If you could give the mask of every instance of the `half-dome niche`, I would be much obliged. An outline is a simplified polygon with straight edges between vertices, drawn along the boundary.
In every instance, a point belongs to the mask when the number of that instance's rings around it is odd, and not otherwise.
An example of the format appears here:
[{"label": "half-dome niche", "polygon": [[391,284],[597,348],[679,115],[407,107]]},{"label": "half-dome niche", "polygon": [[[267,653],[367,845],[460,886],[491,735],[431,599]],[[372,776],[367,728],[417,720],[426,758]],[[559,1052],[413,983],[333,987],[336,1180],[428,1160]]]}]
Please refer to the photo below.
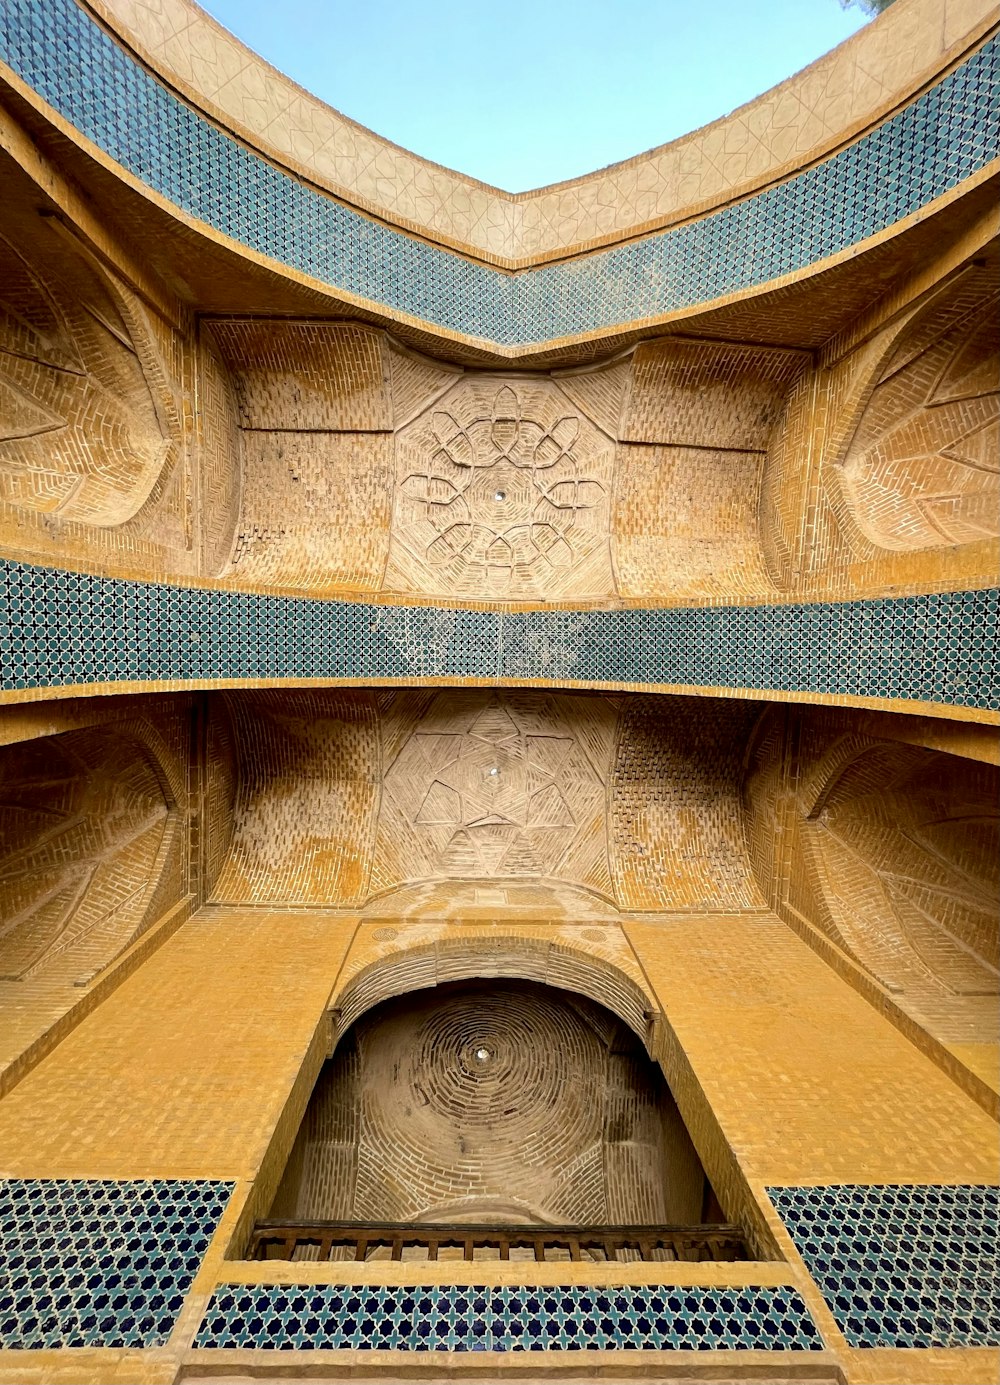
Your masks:
[{"label": "half-dome niche", "polygon": [[603,1007],[581,996],[529,982],[461,981],[384,1002],[363,1015],[346,1034],[319,1076],[269,1217],[302,1223],[329,1220],[432,1225],[441,1223],[572,1226],[693,1224],[701,1222],[711,1190],[663,1075],[630,1029]]}]

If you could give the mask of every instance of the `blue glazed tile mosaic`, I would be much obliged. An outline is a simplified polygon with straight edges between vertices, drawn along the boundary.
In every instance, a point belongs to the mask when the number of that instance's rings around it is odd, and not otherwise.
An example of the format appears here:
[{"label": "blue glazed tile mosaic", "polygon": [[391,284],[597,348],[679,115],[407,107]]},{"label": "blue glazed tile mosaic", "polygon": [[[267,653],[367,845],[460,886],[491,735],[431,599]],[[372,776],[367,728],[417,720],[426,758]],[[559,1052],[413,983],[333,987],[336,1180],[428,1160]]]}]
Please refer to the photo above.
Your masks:
[{"label": "blue glazed tile mosaic", "polygon": [[68,572],[0,559],[0,690],[111,682],[234,679],[541,679],[634,685],[708,686],[910,700],[986,709],[1000,709],[1000,591],[992,589],[843,602],[772,606],[512,612],[376,605],[170,586]]},{"label": "blue glazed tile mosaic", "polygon": [[998,1264],[1000,1189],[988,1186],[836,1185],[832,1186],[768,1188],[769,1195],[848,1343],[855,1347],[917,1348],[1000,1345],[1000,1268]]},{"label": "blue glazed tile mosaic", "polygon": [[254,154],[189,107],[134,61],[74,0],[0,0],[0,57],[66,119],[128,171],[182,210],[254,250],[344,291],[427,322],[502,346],[533,345],[657,316],[760,284],[813,264],[892,225],[985,167],[1000,151],[1000,81],[996,43],[988,43],[931,89],[851,145],[806,171],[700,220],[569,261],[508,275],[368,219]]},{"label": "blue glazed tile mosaic", "polygon": [[0,1346],[9,1349],[77,1347],[151,1347],[165,1344],[234,1186],[230,1182],[188,1181],[81,1181],[0,1179]]},{"label": "blue glazed tile mosaic", "polygon": [[417,1351],[716,1350],[720,1349],[821,1350],[824,1345],[800,1295],[790,1287],[715,1288],[662,1286],[560,1287],[269,1285],[228,1284],[217,1288],[196,1337],[195,1347],[287,1350],[378,1349]]}]

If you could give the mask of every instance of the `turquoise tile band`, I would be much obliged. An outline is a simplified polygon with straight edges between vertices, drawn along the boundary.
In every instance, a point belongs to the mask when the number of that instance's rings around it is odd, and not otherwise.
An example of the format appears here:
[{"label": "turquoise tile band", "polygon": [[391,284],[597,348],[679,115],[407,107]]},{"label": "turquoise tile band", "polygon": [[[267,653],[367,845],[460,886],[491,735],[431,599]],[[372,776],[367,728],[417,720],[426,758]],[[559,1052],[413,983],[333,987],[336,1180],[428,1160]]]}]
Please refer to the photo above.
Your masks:
[{"label": "turquoise tile band", "polygon": [[988,42],[934,87],[853,143],[798,175],[691,223],[569,261],[507,274],[369,219],[253,153],[187,105],[130,57],[74,0],[0,0],[0,57],[70,123],[125,169],[180,209],[243,245],[342,291],[409,317],[501,347],[528,346],[629,325],[760,285],[817,263],[897,223],[979,171],[1000,154],[1000,67],[996,42]]},{"label": "turquoise tile band", "polygon": [[999,589],[796,605],[529,611],[489,611],[317,600],[131,581],[0,560],[0,690],[117,682],[306,679],[478,679],[717,687],[907,700],[1000,710]]},{"label": "turquoise tile band", "polygon": [[11,1351],[67,1347],[157,1347],[167,1342],[235,1184],[204,1180],[98,1180],[0,1179],[0,1347]]},{"label": "turquoise tile band", "polygon": [[1000,1345],[1000,1274],[996,1253],[1000,1229],[1000,1189],[984,1185],[841,1185],[767,1188],[767,1192],[850,1346],[866,1348],[914,1348]]}]

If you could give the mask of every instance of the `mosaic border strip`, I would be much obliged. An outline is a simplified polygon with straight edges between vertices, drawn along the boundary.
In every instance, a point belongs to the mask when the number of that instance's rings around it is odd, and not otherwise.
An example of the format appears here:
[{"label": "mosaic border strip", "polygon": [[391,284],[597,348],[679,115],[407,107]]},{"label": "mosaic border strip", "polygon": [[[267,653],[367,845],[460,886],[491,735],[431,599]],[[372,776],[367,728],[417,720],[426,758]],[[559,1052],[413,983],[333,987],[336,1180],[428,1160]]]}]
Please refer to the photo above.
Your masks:
[{"label": "mosaic border strip", "polygon": [[11,1180],[0,1180],[0,1280],[4,1283],[0,1319],[0,1347],[19,1350],[70,1347],[155,1347],[166,1343],[235,1184],[203,1180]]},{"label": "mosaic border strip", "polygon": [[500,347],[529,346],[639,322],[772,281],[825,259],[884,230],[972,176],[1000,154],[1000,66],[996,41],[989,42],[915,101],[828,159],[780,183],[694,222],[564,262],[506,274],[367,218],[252,152],[185,103],[129,56],[74,0],[0,0],[0,57],[60,114],[124,168],[178,208],[245,246],[338,289],[384,308]]},{"label": "mosaic border strip", "polygon": [[564,1286],[552,1288],[521,1286],[433,1286],[248,1285],[230,1284],[217,1288],[195,1339],[195,1348],[297,1350],[508,1351],[621,1350],[823,1350],[822,1340],[801,1296],[791,1287],[714,1288],[663,1286]]},{"label": "mosaic border strip", "polygon": [[797,605],[507,612],[354,603],[174,586],[64,571],[0,559],[0,691],[92,683],[226,680],[459,678],[738,688],[910,700],[1000,710],[1000,589]]},{"label": "mosaic border strip", "polygon": [[1000,1267],[998,1261],[1000,1189],[984,1185],[835,1185],[831,1186],[767,1188],[767,1192],[848,1343],[853,1347],[923,1348],[1000,1345]]}]

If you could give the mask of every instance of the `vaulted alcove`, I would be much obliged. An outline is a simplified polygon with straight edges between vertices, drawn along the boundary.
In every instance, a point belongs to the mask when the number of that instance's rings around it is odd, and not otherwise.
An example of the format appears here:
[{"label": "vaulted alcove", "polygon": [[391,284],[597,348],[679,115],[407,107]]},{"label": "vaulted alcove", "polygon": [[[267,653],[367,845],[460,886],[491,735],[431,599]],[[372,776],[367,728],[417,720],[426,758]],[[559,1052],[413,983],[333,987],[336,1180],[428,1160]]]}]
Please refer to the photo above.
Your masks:
[{"label": "vaulted alcove", "polygon": [[[352,1024],[319,1075],[270,1212],[270,1219],[305,1225],[331,1221],[415,1227],[468,1226],[601,1227],[687,1225],[722,1220],[711,1188],[668,1086],[636,1035],[608,1010],[584,996],[524,980],[457,981],[381,1002]],[[390,1254],[369,1248],[367,1258]]]}]

